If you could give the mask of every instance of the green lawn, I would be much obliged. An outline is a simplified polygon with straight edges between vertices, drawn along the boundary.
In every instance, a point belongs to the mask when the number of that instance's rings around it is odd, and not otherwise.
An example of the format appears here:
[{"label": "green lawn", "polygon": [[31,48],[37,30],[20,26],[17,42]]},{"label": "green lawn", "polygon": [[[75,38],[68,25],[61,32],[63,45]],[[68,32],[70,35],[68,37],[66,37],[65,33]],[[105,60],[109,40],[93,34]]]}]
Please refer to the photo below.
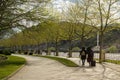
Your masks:
[{"label": "green lawn", "polygon": [[105,60],[105,62],[111,62],[109,63],[119,64],[120,66],[120,60]]},{"label": "green lawn", "polygon": [[[114,60],[106,59],[105,62],[116,64],[119,64],[120,66],[120,60]],[[98,60],[100,59],[96,59],[94,60]]]},{"label": "green lawn", "polygon": [[19,68],[24,64],[26,63],[24,62],[26,62],[24,58],[13,56],[8,56],[8,60],[4,61],[6,62],[0,63],[0,80],[6,77],[15,71]]},{"label": "green lawn", "polygon": [[67,59],[63,58],[56,57],[48,56],[39,56],[42,57],[52,59],[57,61],[69,67],[77,67],[80,66],[71,61]]}]

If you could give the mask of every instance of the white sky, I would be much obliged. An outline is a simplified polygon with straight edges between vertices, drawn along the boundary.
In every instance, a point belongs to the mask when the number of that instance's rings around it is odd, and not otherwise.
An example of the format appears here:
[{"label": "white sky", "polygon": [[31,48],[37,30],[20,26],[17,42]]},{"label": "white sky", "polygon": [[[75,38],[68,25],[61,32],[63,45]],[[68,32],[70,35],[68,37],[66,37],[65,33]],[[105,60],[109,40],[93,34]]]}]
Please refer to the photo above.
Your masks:
[{"label": "white sky", "polygon": [[68,6],[72,4],[73,5],[75,0],[54,0],[53,4],[55,9],[59,10],[61,13],[62,9],[64,9]]}]

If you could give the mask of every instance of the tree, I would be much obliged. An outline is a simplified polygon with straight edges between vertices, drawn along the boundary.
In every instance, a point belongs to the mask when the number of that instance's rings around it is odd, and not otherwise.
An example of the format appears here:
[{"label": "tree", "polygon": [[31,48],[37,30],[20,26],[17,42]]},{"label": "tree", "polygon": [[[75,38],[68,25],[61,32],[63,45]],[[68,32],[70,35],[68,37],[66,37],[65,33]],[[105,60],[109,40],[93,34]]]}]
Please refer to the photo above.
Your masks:
[{"label": "tree", "polygon": [[[27,33],[27,29],[25,32],[25,34],[20,33],[20,35],[15,32],[16,31],[20,29],[20,30],[22,29],[23,30],[34,25],[36,25],[40,23],[46,19],[44,18],[48,16],[48,13],[45,8],[46,7],[46,3],[47,3],[51,0],[43,0],[45,1],[41,0],[2,0],[0,4],[0,36],[3,35],[1,36],[6,36],[6,32],[9,33],[8,30],[9,30],[10,32],[11,28],[14,33],[13,33],[7,36],[10,37],[12,38],[9,38],[11,39],[7,39],[10,40],[14,46],[20,45],[20,47],[24,45],[33,44],[35,44],[41,41],[39,40],[38,42],[39,37],[35,38],[36,35],[38,35],[38,33],[33,31],[31,35],[31,31]],[[14,39],[16,38],[18,38],[18,40],[13,40]],[[32,36],[31,37],[29,36],[28,35],[28,34]],[[15,34],[16,34],[16,36],[12,35]],[[14,43],[12,42],[16,42],[16,44]],[[34,34],[35,36],[32,35]],[[10,42],[9,44],[11,44]],[[2,40],[2,37],[1,38]]]},{"label": "tree", "polygon": [[17,6],[23,5],[26,1],[27,0],[18,0],[20,1],[16,0],[2,0],[0,4],[0,33],[2,29],[3,30],[6,30],[10,28],[15,27],[15,26],[17,23],[17,22],[23,14],[22,11],[22,9],[19,9],[21,8]]},{"label": "tree", "polygon": [[52,37],[51,35],[52,40],[55,44],[55,46],[56,56],[60,55],[58,54],[59,52],[58,45],[59,47],[59,42],[62,38],[61,34],[62,35],[65,35],[63,33],[63,29],[62,31],[60,24],[58,23],[60,22],[54,21],[51,27],[52,28],[51,31]]},{"label": "tree", "polygon": [[85,46],[85,37],[89,36],[90,34],[93,30],[93,28],[89,27],[92,25],[88,24],[88,19],[87,18],[89,14],[89,10],[91,5],[91,0],[81,0],[80,2],[79,0],[75,7],[77,9],[73,9],[76,10],[72,12],[77,15],[74,16],[78,16],[74,18],[76,22],[76,25],[82,29],[78,29],[78,31],[76,28],[76,35],[80,37],[81,41],[81,46]]},{"label": "tree", "polygon": [[90,34],[96,29],[92,29],[94,28],[90,26],[92,25],[89,24],[87,19],[88,19],[89,8],[91,5],[91,0],[80,0],[82,1],[77,0],[77,2],[73,5],[69,5],[67,11],[63,11],[65,12],[64,15],[66,22],[70,25],[67,25],[67,29],[65,29],[68,34],[69,38],[68,38],[70,46],[69,44],[69,50],[71,53],[72,47],[72,41],[78,39],[80,39],[81,43],[81,46],[85,46],[85,38],[87,38],[91,36]]},{"label": "tree", "polygon": [[105,54],[102,53],[103,45],[103,40],[105,31],[108,29],[109,25],[113,24],[119,21],[120,17],[119,15],[120,11],[119,8],[120,10],[119,6],[120,7],[119,5],[120,1],[118,0],[94,0],[96,1],[93,0],[94,5],[93,3],[92,7],[95,9],[91,9],[95,11],[92,12],[93,17],[90,19],[94,22],[98,24],[96,24],[97,28],[95,28],[99,31],[100,37],[100,53],[99,60],[100,64],[103,60],[102,61],[102,56]]},{"label": "tree", "polygon": [[[2,34],[2,32],[6,32],[7,30],[12,29],[18,27],[24,27],[28,26],[26,25],[27,21],[29,24],[31,20],[32,22],[34,16],[32,14],[32,18],[31,15],[32,13],[36,12],[37,14],[38,10],[39,7],[39,9],[43,7],[44,3],[48,2],[49,1],[51,0],[44,0],[46,1],[38,0],[1,0],[0,7],[0,34]],[[41,12],[42,14],[42,11]]]}]

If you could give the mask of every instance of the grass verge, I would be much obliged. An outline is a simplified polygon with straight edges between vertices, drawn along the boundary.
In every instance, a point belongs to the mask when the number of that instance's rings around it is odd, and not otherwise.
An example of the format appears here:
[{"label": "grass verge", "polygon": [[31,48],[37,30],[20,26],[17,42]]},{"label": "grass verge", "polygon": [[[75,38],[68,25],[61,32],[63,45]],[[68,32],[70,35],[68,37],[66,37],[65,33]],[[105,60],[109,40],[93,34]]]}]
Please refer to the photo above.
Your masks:
[{"label": "grass verge", "polygon": [[[117,64],[119,64],[120,66],[120,60],[113,60],[107,59],[103,62],[105,62]],[[98,59],[94,59],[98,61],[100,60]]]},{"label": "grass verge", "polygon": [[113,63],[116,64],[120,64],[120,61],[118,60],[105,60],[105,62]]},{"label": "grass verge", "polygon": [[46,56],[39,56],[42,57],[47,58],[58,61],[59,62],[69,67],[78,67],[80,66],[71,61],[67,59],[58,57]]},{"label": "grass verge", "polygon": [[0,80],[1,80],[9,75],[15,71],[19,68],[24,64],[26,63],[24,62],[26,62],[24,58],[19,57],[15,56],[8,56],[8,60],[7,60],[4,62],[0,63]]}]

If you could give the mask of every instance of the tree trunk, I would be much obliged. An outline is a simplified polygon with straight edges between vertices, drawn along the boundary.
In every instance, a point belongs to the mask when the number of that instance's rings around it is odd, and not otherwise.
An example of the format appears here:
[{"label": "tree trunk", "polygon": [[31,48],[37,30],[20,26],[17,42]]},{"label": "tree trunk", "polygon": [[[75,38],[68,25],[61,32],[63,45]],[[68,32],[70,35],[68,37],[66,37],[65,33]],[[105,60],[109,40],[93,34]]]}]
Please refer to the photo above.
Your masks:
[{"label": "tree trunk", "polygon": [[69,48],[68,57],[72,57],[72,41],[70,39],[69,44]]},{"label": "tree trunk", "polygon": [[49,50],[48,43],[46,43],[47,46],[46,55],[50,55]]},{"label": "tree trunk", "polygon": [[59,53],[57,48],[56,51],[56,56],[59,56]]},{"label": "tree trunk", "polygon": [[42,55],[42,50],[40,48],[39,42],[37,45],[37,54]]},{"label": "tree trunk", "polygon": [[59,56],[58,51],[58,42],[56,40],[56,48],[55,46],[56,52],[56,56]]},{"label": "tree trunk", "polygon": [[99,58],[99,63],[102,63],[103,59],[103,51],[102,53],[103,45],[103,32],[101,30],[100,35],[100,51],[99,55],[100,53]]},{"label": "tree trunk", "polygon": [[82,36],[81,39],[81,47],[85,47],[84,38],[84,36]]}]

